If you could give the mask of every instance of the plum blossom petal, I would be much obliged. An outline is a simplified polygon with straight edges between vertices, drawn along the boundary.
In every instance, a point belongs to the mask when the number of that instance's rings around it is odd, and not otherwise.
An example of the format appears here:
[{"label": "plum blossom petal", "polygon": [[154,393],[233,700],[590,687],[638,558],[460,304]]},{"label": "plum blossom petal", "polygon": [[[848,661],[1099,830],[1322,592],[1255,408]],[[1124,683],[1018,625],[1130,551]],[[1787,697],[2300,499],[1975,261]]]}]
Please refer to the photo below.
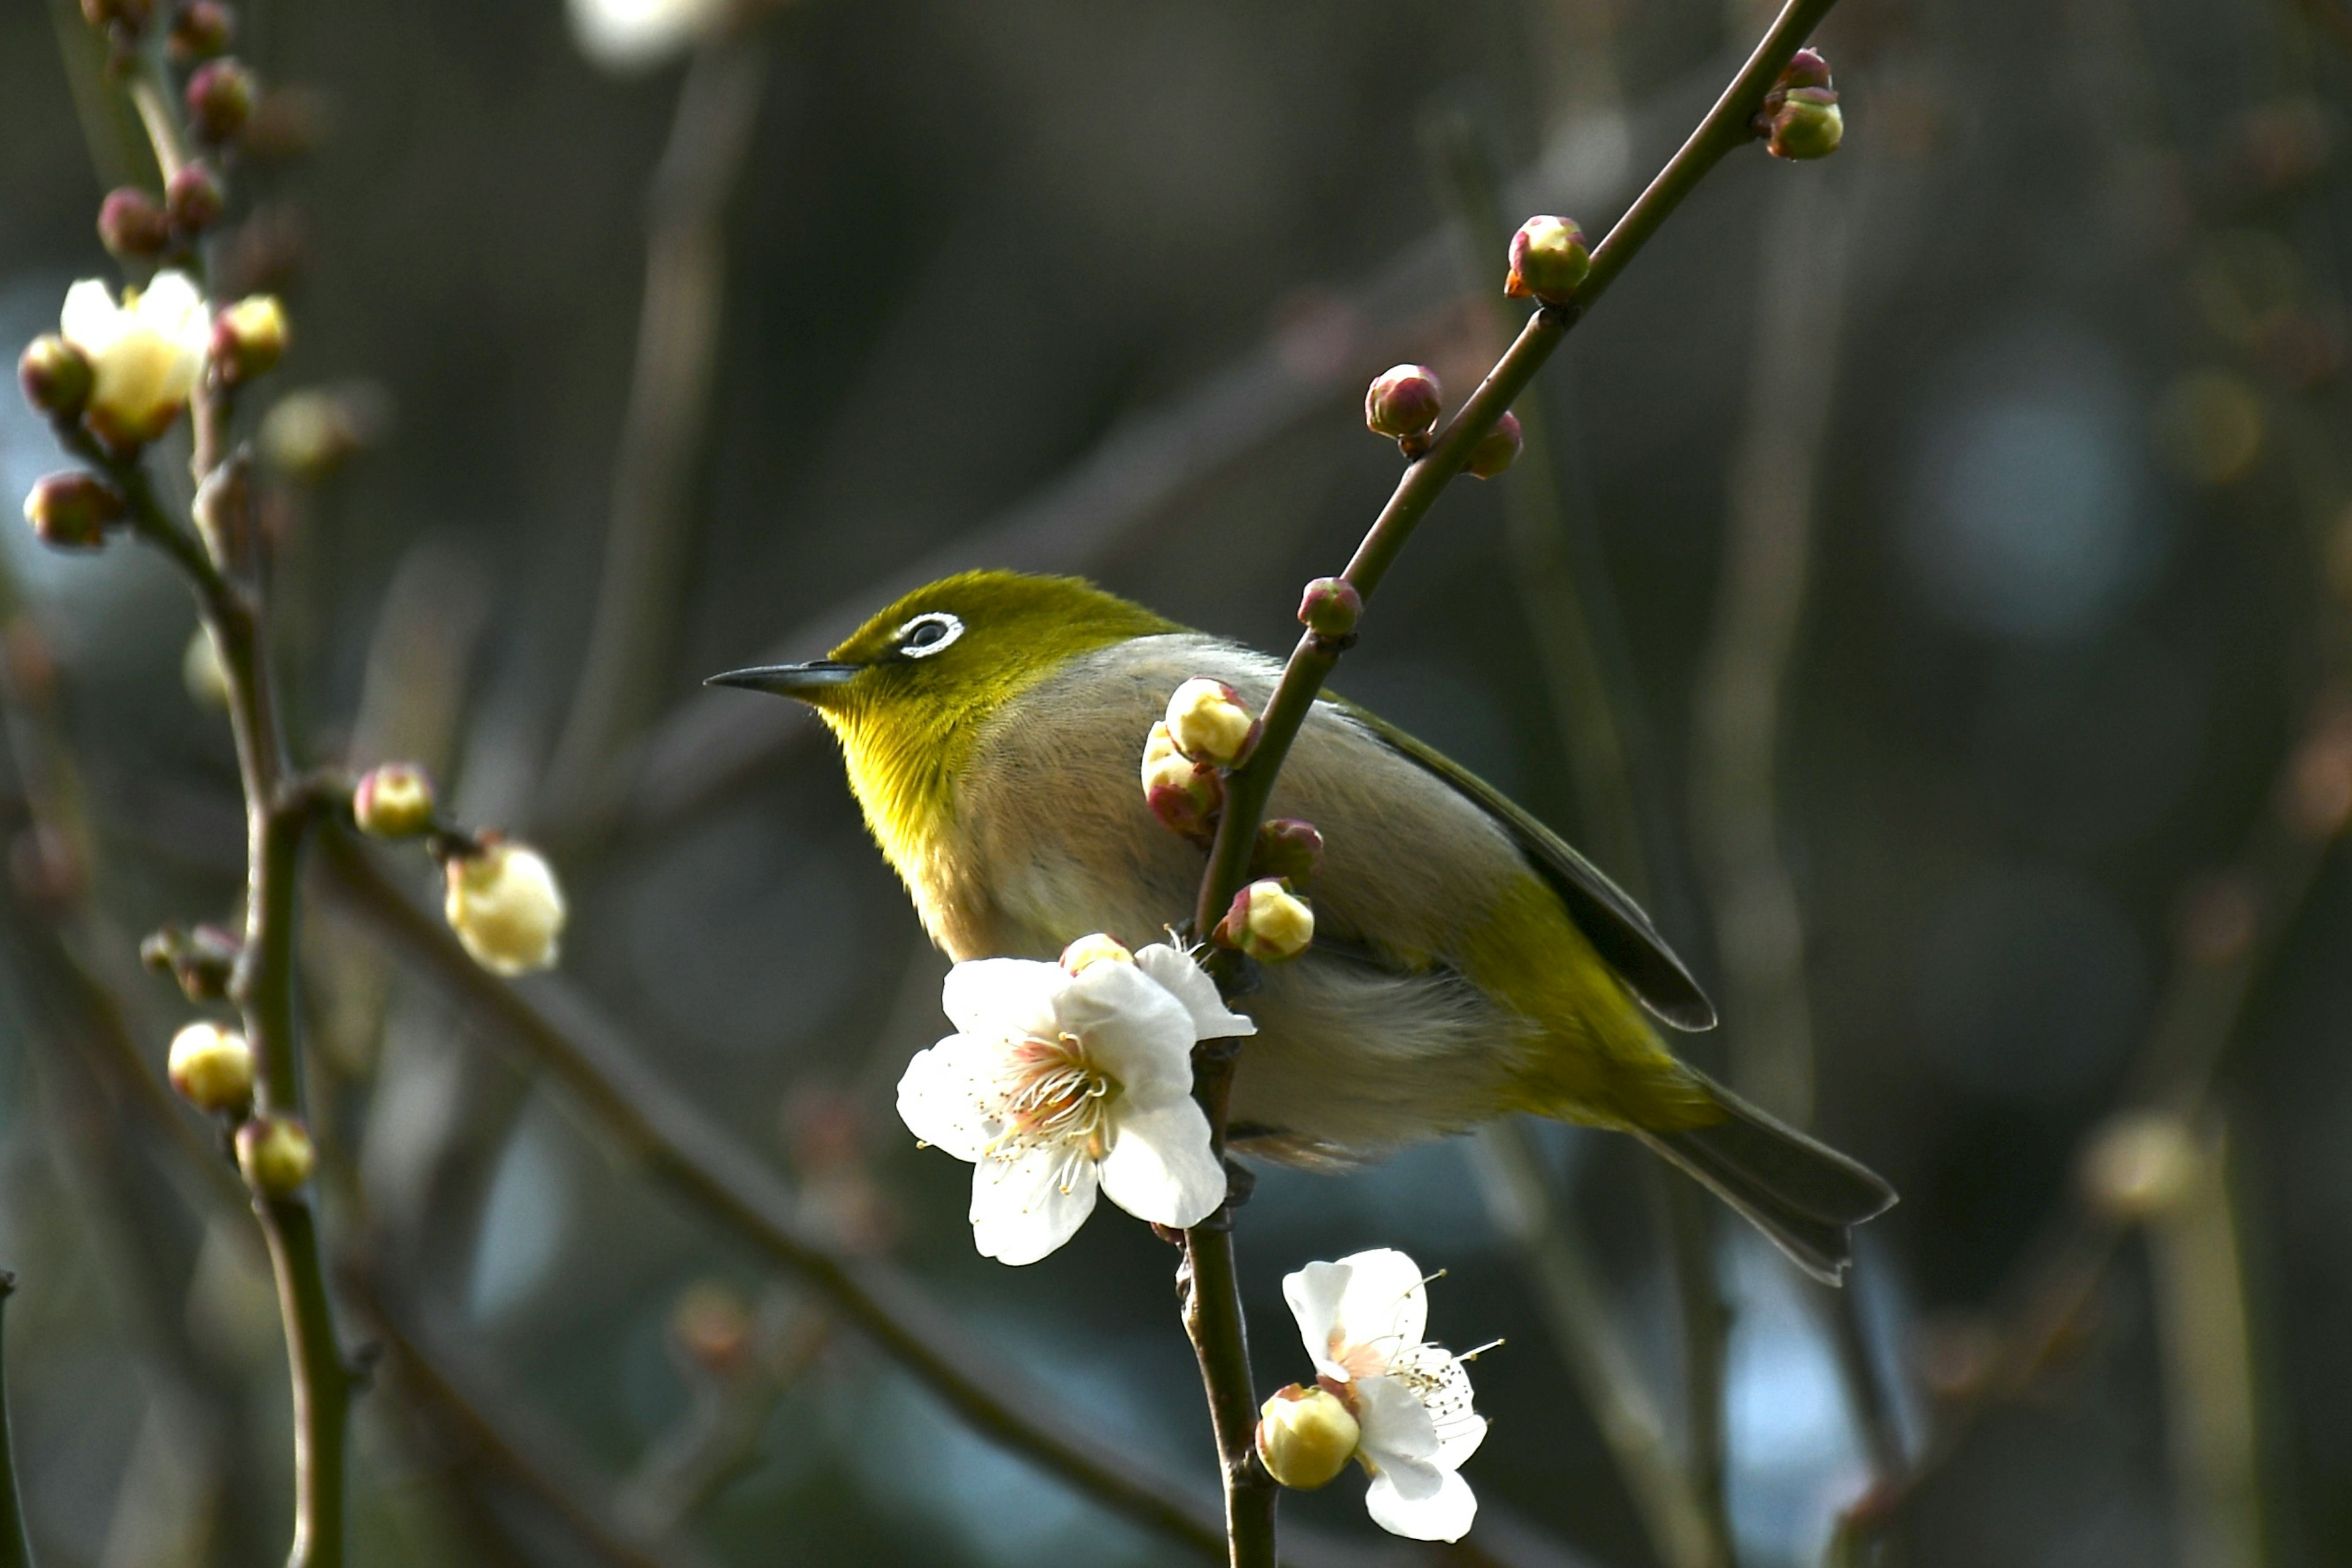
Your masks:
[{"label": "plum blossom petal", "polygon": [[1011,1159],[983,1158],[975,1163],[970,1218],[978,1252],[1013,1266],[1039,1261],[1066,1243],[1094,1209],[1097,1189],[1097,1163],[1049,1145],[1025,1149]]},{"label": "plum blossom petal", "polygon": [[1415,1461],[1375,1474],[1366,1494],[1366,1510],[1374,1521],[1393,1534],[1423,1541],[1455,1542],[1468,1532],[1475,1520],[1476,1502],[1472,1489],[1458,1473],[1427,1461]]},{"label": "plum blossom petal", "polygon": [[1055,997],[1067,980],[1056,965],[1016,959],[990,959],[956,963],[943,984],[942,1009],[962,1034],[1012,1039],[1034,1037],[1051,1038],[1058,1032]]},{"label": "plum blossom petal", "polygon": [[898,1087],[898,1108],[903,1121],[919,1140],[970,1163],[982,1160],[989,1142],[1002,1132],[1002,1124],[988,1114],[985,1086],[994,1070],[988,1044],[967,1035],[950,1036],[911,1059]]},{"label": "plum blossom petal", "polygon": [[1114,1079],[1131,1100],[1154,1103],[1190,1090],[1192,1080],[1191,1050],[1197,1037],[1189,1013],[1172,994],[1130,963],[1097,963],[1069,982],[1058,995],[1056,1006],[1061,1032],[1082,1038],[1089,1059]]},{"label": "plum blossom petal", "polygon": [[1157,1106],[1132,1110],[1118,1117],[1116,1137],[1099,1167],[1103,1193],[1128,1214],[1150,1222],[1182,1228],[1200,1224],[1226,1199],[1227,1175],[1212,1150],[1205,1114],[1188,1095],[1180,1095]]},{"label": "plum blossom petal", "polygon": [[1182,1003],[1192,1016],[1197,1039],[1203,1040],[1253,1036],[1257,1030],[1252,1018],[1227,1009],[1213,978],[1189,954],[1171,943],[1154,943],[1134,951],[1135,964]]}]

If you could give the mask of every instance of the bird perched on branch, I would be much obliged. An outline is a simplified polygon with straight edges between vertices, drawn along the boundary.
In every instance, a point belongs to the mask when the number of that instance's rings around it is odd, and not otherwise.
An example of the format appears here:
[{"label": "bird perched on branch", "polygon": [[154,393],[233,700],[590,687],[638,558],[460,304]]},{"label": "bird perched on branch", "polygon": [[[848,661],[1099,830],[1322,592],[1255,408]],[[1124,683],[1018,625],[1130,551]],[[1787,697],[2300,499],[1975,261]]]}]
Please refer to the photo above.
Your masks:
[{"label": "bird perched on branch", "polygon": [[[1712,1005],[1637,905],[1559,837],[1466,770],[1360,709],[1318,700],[1278,776],[1269,811],[1315,824],[1326,847],[1312,880],[1316,937],[1301,959],[1264,968],[1258,987],[1234,1004],[1257,1022],[1233,1079],[1230,1137],[1237,1151],[1303,1165],[1359,1162],[1517,1111],[1631,1132],[1721,1195],[1814,1276],[1834,1283],[1852,1258],[1849,1227],[1889,1207],[1895,1194],[1869,1170],[1748,1105],[1667,1052],[1652,1020],[1687,1031],[1714,1026]],[[711,683],[787,695],[812,705],[837,737],[864,816],[936,942],[953,958],[1050,957],[1095,931],[1143,941],[1192,910],[1204,868],[1200,850],[1153,816],[1138,786],[1138,756],[1177,686],[1194,676],[1224,682],[1261,710],[1281,673],[1276,660],[1184,627],[1077,580],[976,571],[933,583],[885,608],[824,659],[714,676]]]}]

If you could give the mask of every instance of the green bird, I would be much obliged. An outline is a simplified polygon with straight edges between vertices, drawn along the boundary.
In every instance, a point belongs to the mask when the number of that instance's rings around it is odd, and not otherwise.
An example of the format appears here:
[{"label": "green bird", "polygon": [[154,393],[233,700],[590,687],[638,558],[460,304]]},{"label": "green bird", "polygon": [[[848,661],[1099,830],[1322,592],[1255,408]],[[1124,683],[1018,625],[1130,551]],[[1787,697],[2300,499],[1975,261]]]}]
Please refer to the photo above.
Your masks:
[{"label": "green bird", "polygon": [[[1868,1169],[1747,1104],[1667,1051],[1652,1020],[1687,1031],[1714,1026],[1707,997],[1635,902],[1558,837],[1467,770],[1352,703],[1318,700],[1279,774],[1268,811],[1314,823],[1327,846],[1312,879],[1316,938],[1301,959],[1264,968],[1258,987],[1234,1004],[1258,1026],[1240,1056],[1230,1100],[1230,1141],[1238,1152],[1302,1166],[1356,1163],[1517,1111],[1630,1132],[1716,1192],[1814,1277],[1835,1283],[1852,1259],[1850,1227],[1890,1207],[1895,1194]],[[882,610],[823,660],[719,674],[710,683],[778,693],[809,703],[836,736],[864,817],[937,944],[954,959],[1053,958],[1076,938],[1097,931],[1144,941],[1192,911],[1204,865],[1199,849],[1152,815],[1139,786],[1139,756],[1177,686],[1195,675],[1226,682],[1261,711],[1282,672],[1276,659],[1184,627],[1080,580],[982,570],[934,582]]]}]

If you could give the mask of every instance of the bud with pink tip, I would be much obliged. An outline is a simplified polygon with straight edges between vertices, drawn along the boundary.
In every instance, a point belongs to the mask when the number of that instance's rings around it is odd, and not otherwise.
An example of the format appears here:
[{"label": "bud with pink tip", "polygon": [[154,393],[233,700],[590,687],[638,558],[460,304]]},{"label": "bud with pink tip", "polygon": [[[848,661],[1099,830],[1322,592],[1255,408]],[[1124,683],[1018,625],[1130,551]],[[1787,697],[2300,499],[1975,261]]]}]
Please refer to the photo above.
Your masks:
[{"label": "bud with pink tip", "polygon": [[434,788],[425,770],[412,763],[397,763],[380,765],[363,775],[352,792],[353,820],[361,831],[375,837],[405,838],[424,834],[432,828],[436,805]]},{"label": "bud with pink tip", "polygon": [[171,1042],[166,1073],[174,1089],[198,1110],[210,1113],[242,1111],[251,1101],[255,1082],[254,1055],[245,1036],[209,1022],[196,1022],[181,1028]]},{"label": "bud with pink tip", "polygon": [[1555,216],[1539,216],[1529,219],[1514,234],[1508,248],[1508,269],[1504,291],[1511,298],[1533,298],[1547,305],[1568,304],[1591,270],[1591,257],[1580,227],[1571,220]]},{"label": "bud with pink tip", "polygon": [[1352,637],[1360,616],[1362,605],[1360,594],[1352,583],[1342,577],[1325,577],[1313,580],[1305,588],[1297,619],[1319,638],[1336,639]]},{"label": "bud with pink tip", "polygon": [[93,369],[87,356],[58,334],[44,334],[35,338],[20,355],[19,378],[24,395],[35,410],[58,419],[77,418],[89,400],[94,380]]},{"label": "bud with pink tip", "polygon": [[274,295],[259,294],[243,299],[220,312],[215,321],[210,351],[212,363],[226,382],[237,384],[266,374],[278,363],[288,345],[289,331],[283,308]]},{"label": "bud with pink tip", "polygon": [[188,0],[174,16],[168,37],[168,47],[173,59],[184,65],[220,54],[228,46],[234,32],[234,16],[220,0]]},{"label": "bud with pink tip", "polygon": [[266,1197],[281,1198],[290,1195],[308,1181],[315,1169],[316,1151],[310,1133],[299,1119],[285,1117],[261,1117],[247,1121],[237,1130],[235,1142],[238,1163],[248,1183]]},{"label": "bud with pink tip", "polygon": [[1768,151],[1774,156],[1793,161],[1825,157],[1838,149],[1843,137],[1843,118],[1827,61],[1818,51],[1809,48],[1798,52],[1766,98],[1755,122],[1758,132],[1767,138]]},{"label": "bud with pink tip", "polygon": [[1294,887],[1303,885],[1318,868],[1324,850],[1324,838],[1313,825],[1298,818],[1276,818],[1261,823],[1251,858],[1250,874],[1255,878],[1280,879]]},{"label": "bud with pink tip", "polygon": [[1416,440],[1433,430],[1443,412],[1442,391],[1436,372],[1424,365],[1400,363],[1372,380],[1366,394],[1365,415],[1368,428],[1375,435],[1402,441]]},{"label": "bud with pink tip", "polygon": [[102,544],[107,529],[123,517],[126,504],[121,493],[101,479],[84,471],[69,470],[47,475],[36,483],[24,503],[24,515],[38,538],[54,548],[88,550]]},{"label": "bud with pink tip", "polygon": [[145,260],[159,257],[170,245],[170,225],[164,207],[146,192],[134,186],[122,186],[109,193],[102,201],[97,226],[101,242],[111,255],[125,260]]},{"label": "bud with pink tip", "polygon": [[1830,66],[1818,49],[1809,47],[1799,50],[1780,75],[1776,85],[1780,89],[1828,89],[1833,86]]},{"label": "bud with pink tip", "polygon": [[1465,463],[1465,470],[1475,478],[1484,479],[1495,478],[1509,468],[1519,457],[1524,442],[1520,423],[1514,414],[1506,411],[1492,428],[1475,444]]},{"label": "bud with pink tip", "polygon": [[184,164],[168,180],[163,211],[173,230],[184,237],[196,236],[217,221],[225,211],[226,196],[219,176],[210,166],[200,161],[192,161]]},{"label": "bud with pink tip", "polygon": [[1219,944],[1238,949],[1250,957],[1265,963],[1285,962],[1305,952],[1313,941],[1314,921],[1311,904],[1276,879],[1260,879],[1241,889],[1213,935]]},{"label": "bud with pink tip", "polygon": [[1169,700],[1165,721],[1175,747],[1193,763],[1213,766],[1233,766],[1254,747],[1262,727],[1257,716],[1243,703],[1234,689],[1223,681],[1194,677],[1181,683]]},{"label": "bud with pink tip", "polygon": [[1195,763],[1177,748],[1166,721],[1155,722],[1148,739],[1141,764],[1141,783],[1149,809],[1169,828],[1204,845],[1213,837],[1215,821],[1223,803],[1223,783],[1215,766]]},{"label": "bud with pink tip", "polygon": [[1268,1473],[1282,1486],[1297,1489],[1317,1489],[1337,1477],[1356,1454],[1361,1438],[1360,1425],[1343,1401],[1325,1388],[1294,1384],[1278,1390],[1264,1403],[1255,1436],[1256,1450]]},{"label": "bud with pink tip", "polygon": [[252,113],[256,89],[251,73],[237,60],[226,57],[207,61],[192,73],[186,84],[185,100],[194,130],[203,140],[215,144],[231,141],[243,128]]}]

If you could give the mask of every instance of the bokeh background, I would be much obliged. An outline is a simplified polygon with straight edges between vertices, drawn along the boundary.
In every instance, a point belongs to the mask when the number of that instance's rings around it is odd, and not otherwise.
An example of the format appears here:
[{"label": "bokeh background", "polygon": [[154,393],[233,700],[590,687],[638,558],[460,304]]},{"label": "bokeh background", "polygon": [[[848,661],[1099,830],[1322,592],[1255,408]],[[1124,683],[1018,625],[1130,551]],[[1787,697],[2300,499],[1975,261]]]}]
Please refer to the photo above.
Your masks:
[{"label": "bokeh background", "polygon": [[[1681,1457],[1719,1419],[1738,1562],[1812,1563],[1875,1479],[1891,1553],[1916,1564],[2303,1564],[2352,1560],[2352,881],[2330,844],[2352,803],[2352,433],[2342,377],[2351,198],[2343,0],[1845,0],[1822,36],[1845,100],[1847,146],[1825,163],[1737,156],[1697,193],[1541,377],[1520,468],[1449,493],[1395,574],[1338,685],[1483,773],[1638,888],[1726,1010],[1691,1057],[1887,1173],[1906,1201],[1868,1232],[1846,1313],[1725,1215],[1678,1268],[1667,1186],[1623,1140],[1546,1127],[1444,1143],[1344,1178],[1268,1172],[1239,1225],[1262,1384],[1303,1376],[1278,1280],[1307,1259],[1394,1244],[1432,1267],[1438,1337],[1508,1342],[1476,1367],[1495,1434],[1467,1471],[1486,1510],[1457,1562],[1635,1565],[1671,1560],[1572,1366],[1600,1339]],[[221,268],[287,297],[298,333],[270,431],[279,639],[313,756],[429,763],[464,815],[546,844],[575,908],[561,975],[524,988],[589,1017],[792,1180],[811,1226],[911,1269],[974,1335],[1097,1428],[1208,1488],[1213,1454],[1161,1242],[1115,1215],[1024,1271],[971,1256],[960,1164],[912,1146],[888,1095],[907,1056],[942,1032],[932,956],[813,725],[699,678],[764,658],[808,658],[908,584],[973,563],[1080,571],[1188,622],[1278,650],[1302,579],[1337,569],[1398,471],[1356,407],[1370,374],[1418,358],[1465,390],[1505,340],[1500,236],[1530,210],[1606,223],[1727,80],[1762,18],[1721,0],[796,0],[663,51],[587,51],[557,0],[246,1],[238,49],[270,86]],[[497,1031],[411,974],[320,889],[306,985],[354,1337],[395,1342],[357,1418],[357,1563],[1179,1563],[1193,1559],[975,1437],[800,1287],[655,1184],[584,1106],[498,1049]],[[7,529],[10,892],[0,965],[0,1263],[13,1269],[7,1390],[37,1546],[58,1568],[258,1563],[283,1549],[289,1435],[281,1343],[258,1236],[122,1078],[122,1041],[155,1073],[186,1005],[131,957],[139,932],[233,910],[243,854],[226,722],[184,679],[194,613],[169,574],[126,546],[69,559]],[[103,190],[139,171],[73,5],[26,0],[0,13],[0,337],[48,329],[69,280],[113,272],[91,226]],[[1712,1291],[1727,1309],[1723,1400],[1693,1399],[1685,1306]],[[15,397],[0,408],[0,488],[20,494],[58,456]],[[1381,1551],[1346,1480],[1284,1516]],[[383,862],[422,900],[430,867]]]}]

